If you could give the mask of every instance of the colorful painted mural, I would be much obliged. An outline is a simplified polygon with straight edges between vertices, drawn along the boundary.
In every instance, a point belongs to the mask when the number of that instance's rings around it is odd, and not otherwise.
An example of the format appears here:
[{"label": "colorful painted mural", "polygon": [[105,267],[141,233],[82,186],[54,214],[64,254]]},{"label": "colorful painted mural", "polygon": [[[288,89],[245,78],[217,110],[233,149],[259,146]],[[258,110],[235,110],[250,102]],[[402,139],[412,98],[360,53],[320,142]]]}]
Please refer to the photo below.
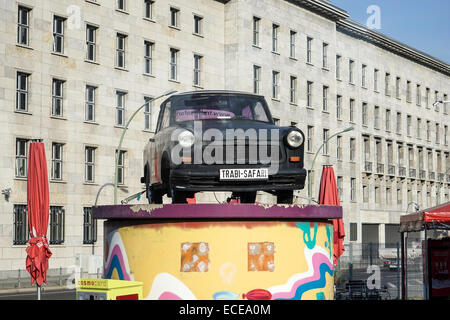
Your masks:
[{"label": "colorful painted mural", "polygon": [[230,299],[319,300],[333,299],[332,223],[323,222],[231,221],[184,222],[170,223],[135,223],[122,226],[115,222],[106,221],[105,226],[106,238],[105,272],[106,278],[140,281],[144,283],[143,296],[147,299],[203,299]]}]

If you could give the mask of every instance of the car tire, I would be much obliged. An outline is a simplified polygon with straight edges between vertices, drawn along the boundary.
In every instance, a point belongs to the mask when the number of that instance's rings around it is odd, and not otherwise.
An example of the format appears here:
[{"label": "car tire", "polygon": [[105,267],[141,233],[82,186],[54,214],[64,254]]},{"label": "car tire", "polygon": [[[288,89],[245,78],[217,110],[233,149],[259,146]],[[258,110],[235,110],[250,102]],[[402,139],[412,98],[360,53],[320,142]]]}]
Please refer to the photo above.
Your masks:
[{"label": "car tire", "polygon": [[277,192],[277,204],[292,204],[293,202],[293,190],[289,190],[287,191],[281,191]]},{"label": "car tire", "polygon": [[189,197],[188,193],[181,191],[177,191],[172,188],[171,192],[172,198],[172,204],[186,204],[187,202],[187,198]]},{"label": "car tire", "polygon": [[257,193],[256,191],[254,192],[233,192],[232,197],[239,197],[240,199],[240,203],[255,203]]}]

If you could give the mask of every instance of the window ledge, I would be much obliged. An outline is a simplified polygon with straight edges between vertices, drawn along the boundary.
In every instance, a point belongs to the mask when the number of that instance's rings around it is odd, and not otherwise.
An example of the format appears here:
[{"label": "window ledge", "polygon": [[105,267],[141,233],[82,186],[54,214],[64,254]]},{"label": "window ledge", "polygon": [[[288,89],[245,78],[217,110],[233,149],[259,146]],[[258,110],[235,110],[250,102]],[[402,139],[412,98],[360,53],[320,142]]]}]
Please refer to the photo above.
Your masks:
[{"label": "window ledge", "polygon": [[298,103],[292,102],[289,103],[289,104],[296,107],[298,106]]},{"label": "window ledge", "polygon": [[374,90],[375,93],[379,94],[380,92],[378,90]]},{"label": "window ledge", "polygon": [[114,128],[121,129],[125,129],[125,128],[124,124],[123,126],[118,125],[114,125]]},{"label": "window ledge", "polygon": [[276,98],[271,97],[273,98],[271,98],[272,101],[281,102],[280,99]]},{"label": "window ledge", "polygon": [[369,89],[365,86],[361,86],[361,88],[366,90]]},{"label": "window ledge", "polygon": [[148,129],[143,129],[142,131],[146,133],[153,133],[154,135],[155,131],[154,130]]},{"label": "window ledge", "polygon": [[276,55],[280,56],[280,53],[276,51],[271,51],[271,53]]},{"label": "window ledge", "polygon": [[52,115],[49,117],[52,119],[62,120],[66,120],[67,122],[68,119],[64,117]]},{"label": "window ledge", "polygon": [[33,115],[31,112],[19,110],[15,109],[17,110],[14,110],[14,112],[19,114],[30,115],[30,116]]},{"label": "window ledge", "polygon": [[349,85],[355,86],[355,83],[349,82]]},{"label": "window ledge", "polygon": [[99,184],[94,182],[88,182],[84,181],[83,184],[83,185],[92,186],[99,186]]},{"label": "window ledge", "polygon": [[97,65],[99,65],[101,64],[96,61],[90,60],[85,59],[84,62]]},{"label": "window ledge", "polygon": [[50,184],[51,183],[66,184],[67,184],[67,181],[65,180],[49,179]]},{"label": "window ledge", "polygon": [[252,43],[252,47],[258,49],[262,49],[260,46],[253,44]]},{"label": "window ledge", "polygon": [[315,110],[315,108],[311,106],[306,106],[306,108],[311,110]]},{"label": "window ledge", "polygon": [[129,15],[129,12],[126,11],[122,9],[115,9],[116,12],[118,12]]},{"label": "window ledge", "polygon": [[180,81],[179,81],[175,79],[170,79],[167,81],[175,83],[180,84]]},{"label": "window ledge", "polygon": [[193,87],[199,89],[203,90],[205,88],[203,86],[199,85],[193,85]]},{"label": "window ledge", "polygon": [[27,182],[28,178],[26,177],[19,177],[16,176],[15,175],[14,180],[18,181],[22,181]]},{"label": "window ledge", "polygon": [[310,62],[306,62],[306,65],[313,66],[315,65]]},{"label": "window ledge", "polygon": [[144,76],[152,78],[156,78],[155,77],[153,74],[147,73],[143,73],[143,77]]},{"label": "window ledge", "polygon": [[63,53],[55,52],[51,52],[51,54],[57,56],[61,57],[68,58],[68,55],[67,55]]},{"label": "window ledge", "polygon": [[340,78],[336,78],[337,81],[342,82],[342,79]]},{"label": "window ledge", "polygon": [[329,71],[331,70],[327,67],[322,67],[322,70],[330,72]]},{"label": "window ledge", "polygon": [[143,17],[143,20],[154,23],[156,23],[156,21],[154,19],[146,17]]},{"label": "window ledge", "polygon": [[330,114],[331,113],[327,110],[322,110],[322,113]]},{"label": "window ledge", "polygon": [[203,34],[199,34],[194,32],[191,34],[193,35],[200,38],[204,38],[204,35]]},{"label": "window ledge", "polygon": [[97,122],[93,121],[89,121],[86,120],[82,122],[84,123],[94,125],[101,125]]},{"label": "window ledge", "polygon": [[100,6],[100,3],[99,3],[95,1],[89,0],[85,0],[86,2]]},{"label": "window ledge", "polygon": [[113,67],[117,70],[128,72],[129,72],[129,70],[123,67],[114,66],[116,67]]},{"label": "window ledge", "polygon": [[27,45],[21,44],[16,43],[16,46],[22,48],[31,50],[35,50],[33,48]]},{"label": "window ledge", "polygon": [[293,61],[297,61],[299,60],[295,57],[291,57],[290,55],[289,59]]},{"label": "window ledge", "polygon": [[178,31],[181,31],[180,27],[176,26],[169,25],[168,27],[172,29],[174,29]]}]

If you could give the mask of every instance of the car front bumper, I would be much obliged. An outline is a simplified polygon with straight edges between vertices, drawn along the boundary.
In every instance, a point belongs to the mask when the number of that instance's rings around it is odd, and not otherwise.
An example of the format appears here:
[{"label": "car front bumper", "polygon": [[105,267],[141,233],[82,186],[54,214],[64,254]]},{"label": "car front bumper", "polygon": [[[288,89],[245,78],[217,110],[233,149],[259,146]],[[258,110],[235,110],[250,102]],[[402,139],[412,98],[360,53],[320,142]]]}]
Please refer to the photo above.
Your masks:
[{"label": "car front bumper", "polygon": [[[280,167],[277,173],[269,176],[268,180],[219,180],[219,170],[225,168],[224,166],[208,165],[186,165],[178,168],[172,168],[170,177],[171,183],[176,189],[190,192],[211,191],[229,191],[240,192],[263,191],[294,190],[300,190],[304,188],[307,171],[303,168],[295,168],[297,167],[286,168]],[[226,168],[261,168],[265,166],[226,166]]]}]

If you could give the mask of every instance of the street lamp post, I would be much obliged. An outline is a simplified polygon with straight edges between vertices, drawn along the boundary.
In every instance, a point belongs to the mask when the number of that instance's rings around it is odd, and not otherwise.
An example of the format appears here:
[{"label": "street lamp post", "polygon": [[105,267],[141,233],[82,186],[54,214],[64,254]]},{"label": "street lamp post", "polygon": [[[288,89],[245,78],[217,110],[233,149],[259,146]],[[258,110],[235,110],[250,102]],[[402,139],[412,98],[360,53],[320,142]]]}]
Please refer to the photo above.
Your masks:
[{"label": "street lamp post", "polygon": [[315,155],[312,162],[311,169],[308,174],[308,192],[309,204],[311,204],[312,200],[312,179],[311,175],[314,169],[314,165],[317,157],[320,151],[321,151],[325,144],[327,144],[329,140],[338,135],[344,133],[354,130],[353,126],[348,128],[342,131],[336,133],[331,136],[326,140],[325,140],[319,148]]},{"label": "street lamp post", "polygon": [[140,110],[144,108],[145,106],[158,99],[172,94],[176,92],[176,90],[172,89],[170,89],[170,90],[157,97],[151,99],[145,103],[135,111],[127,122],[124,128],[123,129],[119,144],[116,153],[115,165],[114,182],[114,203],[116,206],[117,202],[117,196],[118,174],[118,166],[121,149],[123,140],[126,132],[131,122]]}]

